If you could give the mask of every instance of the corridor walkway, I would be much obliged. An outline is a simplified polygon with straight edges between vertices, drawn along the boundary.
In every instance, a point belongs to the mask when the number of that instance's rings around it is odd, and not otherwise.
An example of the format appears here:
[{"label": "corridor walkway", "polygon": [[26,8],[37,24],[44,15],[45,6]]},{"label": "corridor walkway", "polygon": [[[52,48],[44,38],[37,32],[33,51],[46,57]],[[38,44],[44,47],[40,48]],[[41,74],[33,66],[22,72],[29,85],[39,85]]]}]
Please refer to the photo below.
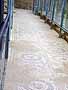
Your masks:
[{"label": "corridor walkway", "polygon": [[42,20],[37,16],[33,15],[31,11],[28,11],[20,9],[16,9],[16,13],[14,15],[14,28],[12,32],[11,42],[10,45],[10,49],[9,60],[8,60],[6,73],[5,84],[4,90],[68,90],[68,46],[67,42],[62,39],[58,38],[58,34],[53,30],[50,30],[50,29],[49,25],[45,24],[43,20]]}]

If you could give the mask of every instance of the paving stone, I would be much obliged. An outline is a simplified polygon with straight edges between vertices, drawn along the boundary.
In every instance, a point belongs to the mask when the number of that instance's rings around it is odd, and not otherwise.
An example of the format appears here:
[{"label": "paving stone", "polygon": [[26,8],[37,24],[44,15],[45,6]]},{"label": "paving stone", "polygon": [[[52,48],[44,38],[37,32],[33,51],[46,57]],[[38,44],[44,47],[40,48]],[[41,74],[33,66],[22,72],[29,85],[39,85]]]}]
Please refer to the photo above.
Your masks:
[{"label": "paving stone", "polygon": [[51,83],[50,83],[43,81],[35,81],[33,82],[32,82],[29,88],[32,90],[57,90],[55,86]]},{"label": "paving stone", "polygon": [[58,34],[53,30],[50,30],[50,26],[47,24],[45,24],[43,20],[42,20],[37,16],[33,15],[31,11],[28,10],[16,9],[16,13],[14,13],[14,25],[13,29],[11,33],[12,35],[11,34],[10,51],[9,56],[6,73],[5,84],[4,90],[13,90],[17,89],[22,90],[68,90],[68,46],[67,42],[60,38],[58,38]]}]

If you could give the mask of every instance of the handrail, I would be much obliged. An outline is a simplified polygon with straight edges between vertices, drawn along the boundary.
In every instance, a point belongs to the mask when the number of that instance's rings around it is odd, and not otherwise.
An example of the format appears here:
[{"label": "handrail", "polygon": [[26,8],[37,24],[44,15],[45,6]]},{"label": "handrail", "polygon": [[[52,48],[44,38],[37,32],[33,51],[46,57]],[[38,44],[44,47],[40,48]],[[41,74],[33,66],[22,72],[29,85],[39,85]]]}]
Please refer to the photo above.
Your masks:
[{"label": "handrail", "polygon": [[[42,13],[41,12],[39,12],[38,8],[35,7],[40,7],[38,6],[38,3],[42,2],[40,0],[33,0],[33,12],[34,12],[34,14],[37,14],[38,15],[40,13],[40,16],[45,16],[46,19],[46,21],[50,21],[51,22],[51,28],[52,28],[52,26],[56,24],[60,28],[60,31],[59,31],[59,37],[62,37],[63,38],[64,35],[64,38],[66,38],[66,35],[68,35],[68,26],[67,23],[68,23],[68,19],[67,19],[68,17],[67,16],[68,16],[68,13],[67,13],[68,7],[67,6],[68,6],[68,1],[67,0],[60,0],[60,2],[58,2],[57,0],[45,0],[43,1],[45,3],[43,4],[42,8],[44,7],[44,10],[42,9]],[[52,5],[47,5],[49,4],[52,3]],[[47,9],[52,8],[50,10]],[[41,11],[41,8],[40,8],[40,11]],[[58,8],[60,9],[58,10]],[[43,14],[44,11],[44,14]],[[64,31],[64,34],[63,34]],[[42,5],[42,3],[41,4]],[[57,4],[58,3],[58,4]],[[40,6],[41,7],[41,6]]]},{"label": "handrail", "polygon": [[3,35],[3,33],[7,32],[5,31],[6,29],[5,28],[7,27],[9,19],[9,15],[8,14],[1,25],[0,30],[1,28],[0,33],[0,41]]},{"label": "handrail", "polygon": [[[4,19],[0,28],[0,51],[3,56],[3,54],[2,49],[3,51],[4,49],[5,55],[4,54],[5,59],[8,59],[8,54],[9,42],[9,35],[10,23],[10,15],[8,14],[5,19]],[[3,44],[2,42],[6,43],[5,44],[5,48],[2,48]],[[6,41],[3,40],[4,38],[5,40]]]},{"label": "handrail", "polygon": [[[0,90],[3,90],[3,84],[4,78],[4,74],[6,66],[5,63],[6,65],[6,60],[8,59],[8,55],[9,41],[9,37],[10,23],[10,14],[7,14],[7,15],[1,24],[0,29],[0,58],[2,61],[1,65],[3,63],[4,63],[4,67],[3,65],[1,70],[0,68],[1,71],[3,71],[3,73],[0,73],[2,76],[0,79],[1,81]],[[1,58],[4,57],[4,60]],[[5,47],[2,46],[6,45],[5,46]]]},{"label": "handrail", "polygon": [[[3,90],[4,82],[5,70],[8,57],[9,47],[9,40],[10,36],[9,35],[11,29],[12,23],[12,21],[13,17],[12,19],[13,13],[12,9],[13,10],[12,6],[13,8],[13,0],[7,0],[7,8],[8,6],[7,10],[8,8],[7,14],[4,20],[4,17],[2,18],[1,19],[2,22],[0,22],[0,59],[1,63],[0,61],[1,66],[0,71],[1,71],[0,74],[0,90]],[[4,10],[0,10],[0,12],[4,12]],[[5,3],[0,3],[1,5],[1,6]],[[4,1],[5,0],[0,0],[0,1]],[[5,13],[2,13],[3,17],[4,15],[3,14]],[[4,6],[3,7],[4,9]]]}]

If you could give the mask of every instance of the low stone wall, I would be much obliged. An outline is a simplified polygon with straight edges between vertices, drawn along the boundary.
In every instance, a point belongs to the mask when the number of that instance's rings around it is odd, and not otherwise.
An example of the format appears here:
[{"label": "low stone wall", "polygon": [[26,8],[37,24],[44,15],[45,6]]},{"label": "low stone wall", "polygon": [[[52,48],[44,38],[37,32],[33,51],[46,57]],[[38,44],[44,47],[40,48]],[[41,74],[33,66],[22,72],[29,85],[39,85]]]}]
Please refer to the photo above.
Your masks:
[{"label": "low stone wall", "polygon": [[15,0],[15,7],[18,8],[28,9],[32,9],[32,0]]},{"label": "low stone wall", "polygon": [[4,0],[4,13],[7,13],[7,0]]}]

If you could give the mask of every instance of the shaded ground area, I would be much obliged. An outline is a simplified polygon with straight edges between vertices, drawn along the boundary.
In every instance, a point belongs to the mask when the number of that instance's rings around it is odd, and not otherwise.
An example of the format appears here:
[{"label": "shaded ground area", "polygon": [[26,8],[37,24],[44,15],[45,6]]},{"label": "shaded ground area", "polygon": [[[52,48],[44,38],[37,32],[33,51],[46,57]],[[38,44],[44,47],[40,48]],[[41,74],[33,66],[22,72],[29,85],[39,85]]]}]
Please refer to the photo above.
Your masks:
[{"label": "shaded ground area", "polygon": [[16,13],[14,15],[14,31],[13,29],[12,34],[10,46],[10,53],[8,62],[7,67],[6,74],[5,85],[4,90],[68,90],[68,56],[68,44],[62,39],[58,38],[58,34],[53,30],[50,30],[50,27],[46,24],[45,24],[43,20],[42,20],[37,16],[33,15],[31,11],[22,10],[20,9],[16,9]]}]

